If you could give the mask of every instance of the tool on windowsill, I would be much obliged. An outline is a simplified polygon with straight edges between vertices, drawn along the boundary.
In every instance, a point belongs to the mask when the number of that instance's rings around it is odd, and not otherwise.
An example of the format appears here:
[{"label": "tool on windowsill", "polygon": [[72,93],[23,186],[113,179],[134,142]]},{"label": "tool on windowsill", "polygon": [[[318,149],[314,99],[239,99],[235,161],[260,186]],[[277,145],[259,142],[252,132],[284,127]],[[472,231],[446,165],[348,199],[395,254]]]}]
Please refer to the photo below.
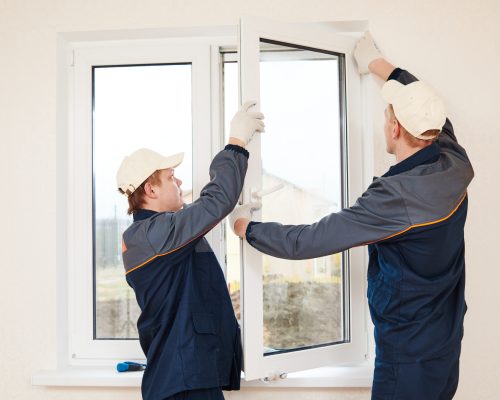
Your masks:
[{"label": "tool on windowsill", "polygon": [[122,362],[118,363],[116,367],[118,372],[143,371],[146,367],[146,364],[136,363],[137,362],[124,361],[126,362]]}]

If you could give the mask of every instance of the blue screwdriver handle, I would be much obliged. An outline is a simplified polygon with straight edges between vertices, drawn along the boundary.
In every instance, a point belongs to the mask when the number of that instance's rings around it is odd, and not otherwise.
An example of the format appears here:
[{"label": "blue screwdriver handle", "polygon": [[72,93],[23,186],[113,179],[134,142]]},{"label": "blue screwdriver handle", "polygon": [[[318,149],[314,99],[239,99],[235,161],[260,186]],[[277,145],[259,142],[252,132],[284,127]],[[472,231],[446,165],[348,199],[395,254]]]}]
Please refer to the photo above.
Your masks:
[{"label": "blue screwdriver handle", "polygon": [[122,362],[118,363],[116,367],[118,372],[141,371],[146,368],[146,364],[136,363],[138,362],[124,361],[126,362]]}]

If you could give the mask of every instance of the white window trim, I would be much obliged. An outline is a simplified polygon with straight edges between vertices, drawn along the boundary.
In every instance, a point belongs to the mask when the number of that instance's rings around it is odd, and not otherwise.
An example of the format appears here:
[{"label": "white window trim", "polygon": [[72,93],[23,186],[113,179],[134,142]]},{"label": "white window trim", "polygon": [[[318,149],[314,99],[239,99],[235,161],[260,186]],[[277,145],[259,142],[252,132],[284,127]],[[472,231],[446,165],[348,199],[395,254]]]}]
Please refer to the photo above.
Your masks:
[{"label": "white window trim", "polygon": [[85,364],[86,360],[122,358],[140,359],[144,357],[137,340],[93,340],[93,274],[89,267],[92,263],[92,139],[88,133],[92,131],[92,109],[91,105],[92,93],[92,67],[98,65],[116,65],[162,63],[191,63],[192,68],[193,150],[193,193],[198,193],[208,180],[207,173],[211,158],[211,135],[206,135],[206,128],[210,123],[210,70],[205,66],[209,65],[210,49],[207,44],[193,43],[173,43],[170,41],[150,43],[107,43],[96,45],[79,44],[74,46],[74,92],[78,94],[74,99],[74,108],[75,112],[69,136],[68,159],[68,233],[66,245],[68,250],[69,314],[69,351],[72,364]]},{"label": "white window trim", "polygon": [[[347,342],[279,354],[263,355],[263,303],[262,258],[261,254],[245,242],[243,246],[243,272],[243,310],[245,373],[248,379],[253,379],[317,367],[322,365],[339,364],[349,362],[361,362],[367,354],[367,336],[365,320],[364,279],[362,266],[366,264],[366,252],[359,248],[352,249],[345,253],[349,260],[348,279],[344,278],[349,291],[343,295],[349,302],[350,315],[347,328],[350,334]],[[260,100],[260,38],[345,54],[346,103],[347,149],[347,183],[348,204],[352,205],[363,191],[363,172],[361,163],[362,155],[362,141],[363,127],[358,118],[362,113],[360,77],[356,70],[352,57],[352,53],[357,37],[339,35],[329,26],[318,24],[297,24],[281,23],[255,17],[245,17],[241,19],[239,32],[240,48],[240,70],[241,100],[252,99]],[[243,193],[244,201],[251,201],[251,189],[262,190],[260,147],[260,135],[248,145],[251,156]],[[256,220],[262,217],[259,210],[255,216]]]},{"label": "white window trim", "polygon": [[[73,357],[70,348],[70,309],[68,305],[70,298],[70,253],[66,248],[71,227],[67,218],[70,208],[70,196],[69,183],[74,172],[66,168],[70,163],[72,141],[68,132],[72,132],[73,110],[72,97],[74,82],[68,66],[72,66],[74,61],[73,47],[80,45],[89,45],[105,41],[119,43],[127,41],[139,42],[144,40],[160,43],[211,43],[211,83],[221,81],[213,78],[219,73],[219,47],[235,45],[237,26],[223,26],[221,27],[202,27],[140,30],[134,31],[76,32],[57,34],[57,117],[56,121],[57,139],[57,194],[58,210],[56,218],[57,232],[57,369],[50,371],[39,371],[32,376],[32,385],[55,386],[140,386],[142,373],[117,374],[114,370],[115,363],[123,360],[112,357],[95,357],[83,358]],[[289,374],[287,379],[269,383],[258,381],[242,382],[242,387],[367,387],[371,385],[372,367],[370,359],[373,352],[371,351],[367,362],[354,366],[329,367]],[[219,134],[219,130],[222,125],[222,108],[214,99],[221,98],[212,87],[212,110],[211,157],[222,147],[222,139]],[[363,32],[367,27],[366,21],[324,23],[343,32]],[[218,240],[221,244],[220,248],[214,247],[219,260],[223,250],[223,233],[220,226],[212,232],[214,245]],[[365,183],[370,181],[372,170],[372,164],[363,164]],[[365,159],[372,160],[371,148],[364,147]],[[129,356],[125,359],[134,359]]]},{"label": "white window trim", "polygon": [[[354,387],[365,388],[371,387],[373,376],[373,364],[367,361],[359,364],[343,366],[324,367],[306,371],[291,373],[284,379],[278,379],[271,381],[256,380],[246,381],[242,375],[241,388],[267,388],[271,389],[288,388],[350,388]],[[77,366],[48,371],[40,371],[33,375],[31,381],[32,385],[37,386],[72,387],[141,387],[143,372],[136,372],[118,373],[114,368],[101,366],[95,367],[80,367]]]}]

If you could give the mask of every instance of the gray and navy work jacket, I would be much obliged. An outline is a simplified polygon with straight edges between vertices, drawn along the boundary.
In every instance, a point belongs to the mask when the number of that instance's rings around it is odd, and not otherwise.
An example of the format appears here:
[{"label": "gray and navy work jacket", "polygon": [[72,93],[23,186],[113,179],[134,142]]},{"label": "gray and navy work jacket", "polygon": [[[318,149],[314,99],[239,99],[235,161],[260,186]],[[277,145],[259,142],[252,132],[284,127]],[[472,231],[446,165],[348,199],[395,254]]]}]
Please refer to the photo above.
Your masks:
[{"label": "gray and navy work jacket", "polygon": [[[327,216],[312,225],[285,226],[277,223],[250,223],[246,233],[247,241],[258,250],[273,256],[288,259],[308,259],[340,252],[353,247],[368,244],[369,256],[368,279],[368,301],[375,328],[376,354],[378,360],[390,362],[416,362],[443,356],[460,346],[463,330],[463,320],[466,309],[464,297],[465,270],[464,257],[464,227],[467,210],[467,188],[473,177],[473,170],[465,151],[457,142],[452,125],[447,119],[438,140],[394,166],[383,176],[375,179],[353,206]],[[407,84],[417,79],[405,70],[396,69],[389,78]]]},{"label": "gray and navy work jacket", "polygon": [[238,146],[229,145],[214,157],[210,167],[210,181],[201,191],[199,199],[177,212],[156,212],[148,210],[140,210],[134,214],[134,222],[123,234],[123,259],[128,284],[134,289],[141,313],[137,323],[140,344],[147,358],[147,364],[142,383],[142,395],[145,400],[161,400],[180,392],[197,389],[220,387],[225,390],[239,390],[242,358],[240,333],[222,270],[204,235],[229,214],[236,205],[242,189],[248,161],[248,151]]}]

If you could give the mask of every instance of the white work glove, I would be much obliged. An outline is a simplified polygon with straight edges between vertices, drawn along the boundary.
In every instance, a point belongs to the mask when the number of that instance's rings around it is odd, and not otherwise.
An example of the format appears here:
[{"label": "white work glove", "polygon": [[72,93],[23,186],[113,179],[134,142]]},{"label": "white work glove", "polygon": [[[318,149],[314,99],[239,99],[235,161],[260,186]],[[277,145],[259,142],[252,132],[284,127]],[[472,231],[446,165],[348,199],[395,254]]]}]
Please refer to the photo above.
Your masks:
[{"label": "white work glove", "polygon": [[366,74],[370,72],[368,66],[372,61],[379,58],[383,58],[383,56],[377,47],[369,31],[366,31],[365,34],[357,43],[354,50],[354,57],[356,61],[358,68],[359,74]]},{"label": "white work glove", "polygon": [[241,218],[251,220],[252,218],[253,211],[259,210],[262,206],[262,202],[251,202],[238,206],[230,213],[229,218],[229,223],[232,231],[238,236],[238,235],[235,231],[234,225],[237,220]]},{"label": "white work glove", "polygon": [[248,109],[254,106],[257,102],[253,101],[246,101],[232,119],[230,125],[230,137],[236,138],[247,144],[251,139],[255,132],[264,132],[264,123],[262,120],[265,116],[259,112],[249,112]]}]

